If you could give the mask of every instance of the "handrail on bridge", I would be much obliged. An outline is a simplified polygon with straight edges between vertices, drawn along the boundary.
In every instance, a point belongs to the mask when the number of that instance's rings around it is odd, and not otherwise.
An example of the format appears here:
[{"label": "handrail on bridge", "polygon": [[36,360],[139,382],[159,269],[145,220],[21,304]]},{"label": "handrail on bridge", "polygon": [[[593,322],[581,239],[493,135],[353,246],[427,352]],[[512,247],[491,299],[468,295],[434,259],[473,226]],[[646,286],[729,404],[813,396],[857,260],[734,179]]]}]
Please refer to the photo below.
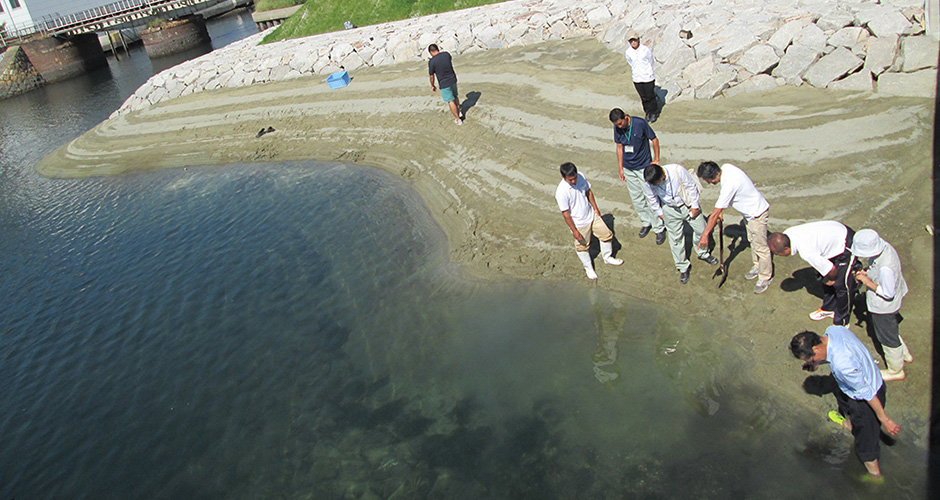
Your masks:
[{"label": "handrail on bridge", "polygon": [[0,33],[0,46],[5,47],[12,42],[16,43],[37,35],[42,36],[93,31],[92,27],[100,29],[124,23],[144,13],[152,15],[154,10],[166,7],[177,8],[198,3],[204,3],[205,0],[121,0],[112,3],[78,12],[43,20],[39,23],[14,30],[5,30]]}]

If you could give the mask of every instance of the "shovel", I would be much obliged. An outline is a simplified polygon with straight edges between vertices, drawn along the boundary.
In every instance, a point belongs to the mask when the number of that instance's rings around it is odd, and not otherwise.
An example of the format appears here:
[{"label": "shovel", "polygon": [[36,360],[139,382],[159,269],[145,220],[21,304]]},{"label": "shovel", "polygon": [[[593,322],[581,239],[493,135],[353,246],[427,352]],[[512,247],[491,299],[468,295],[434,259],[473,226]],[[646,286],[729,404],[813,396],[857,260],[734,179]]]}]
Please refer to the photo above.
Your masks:
[{"label": "shovel", "polygon": [[724,249],[723,226],[723,221],[719,220],[718,222],[719,228],[719,242],[718,246],[719,250],[719,265],[712,277],[713,280],[717,276],[721,275],[722,277],[718,285],[719,289],[724,284],[727,278],[727,272],[725,266],[725,262],[723,253]]}]

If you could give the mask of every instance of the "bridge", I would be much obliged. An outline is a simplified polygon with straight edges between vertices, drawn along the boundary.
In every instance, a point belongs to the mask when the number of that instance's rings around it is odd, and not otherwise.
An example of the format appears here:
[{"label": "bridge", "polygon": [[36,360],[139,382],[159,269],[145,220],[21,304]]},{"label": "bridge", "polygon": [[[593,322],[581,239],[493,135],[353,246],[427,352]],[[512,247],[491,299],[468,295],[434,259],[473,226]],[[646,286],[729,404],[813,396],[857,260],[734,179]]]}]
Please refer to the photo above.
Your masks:
[{"label": "bridge", "polygon": [[0,38],[0,46],[4,46],[38,36],[58,36],[73,35],[95,31],[105,31],[142,26],[148,19],[163,14],[170,18],[177,17],[210,7],[216,4],[228,2],[231,0],[122,0],[116,2],[79,12],[56,17],[50,17],[30,26],[4,32]]}]

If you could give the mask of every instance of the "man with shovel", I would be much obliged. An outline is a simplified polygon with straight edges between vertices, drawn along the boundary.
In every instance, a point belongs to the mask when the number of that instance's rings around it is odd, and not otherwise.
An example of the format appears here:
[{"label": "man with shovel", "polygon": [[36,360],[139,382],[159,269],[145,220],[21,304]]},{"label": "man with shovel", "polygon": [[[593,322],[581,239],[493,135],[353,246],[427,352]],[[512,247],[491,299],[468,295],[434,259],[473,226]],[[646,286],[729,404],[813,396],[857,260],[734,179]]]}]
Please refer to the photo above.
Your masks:
[{"label": "man with shovel", "polygon": [[753,292],[759,294],[767,290],[773,280],[773,268],[771,252],[767,244],[769,204],[742,170],[735,166],[727,163],[719,167],[715,162],[707,161],[700,164],[697,171],[699,177],[707,183],[721,185],[718,199],[698,243],[698,247],[707,247],[709,236],[717,223],[723,220],[723,210],[731,206],[740,212],[746,218],[747,237],[750,244],[752,257],[752,267],[745,275],[745,279],[758,279]]}]

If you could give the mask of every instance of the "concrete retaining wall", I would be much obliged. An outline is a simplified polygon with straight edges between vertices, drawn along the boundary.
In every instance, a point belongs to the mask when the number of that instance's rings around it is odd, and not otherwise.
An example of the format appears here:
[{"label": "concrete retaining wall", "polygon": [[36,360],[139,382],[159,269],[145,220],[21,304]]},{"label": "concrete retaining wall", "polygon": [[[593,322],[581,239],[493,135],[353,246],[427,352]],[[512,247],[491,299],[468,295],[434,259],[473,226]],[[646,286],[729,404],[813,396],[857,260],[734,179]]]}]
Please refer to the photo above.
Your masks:
[{"label": "concrete retaining wall", "polygon": [[667,101],[719,97],[789,85],[933,97],[937,67],[937,44],[925,34],[925,5],[915,0],[809,0],[797,2],[790,0],[705,0],[698,2],[675,0],[518,0],[258,46],[261,33],[155,75],[132,95],[113,116],[150,106],[157,102],[208,89],[241,86],[313,75],[326,75],[339,70],[427,60],[426,45],[436,43],[451,54],[529,45],[547,40],[593,36],[620,54],[627,48],[627,32],[635,29],[652,48],[657,62],[656,79]]}]

